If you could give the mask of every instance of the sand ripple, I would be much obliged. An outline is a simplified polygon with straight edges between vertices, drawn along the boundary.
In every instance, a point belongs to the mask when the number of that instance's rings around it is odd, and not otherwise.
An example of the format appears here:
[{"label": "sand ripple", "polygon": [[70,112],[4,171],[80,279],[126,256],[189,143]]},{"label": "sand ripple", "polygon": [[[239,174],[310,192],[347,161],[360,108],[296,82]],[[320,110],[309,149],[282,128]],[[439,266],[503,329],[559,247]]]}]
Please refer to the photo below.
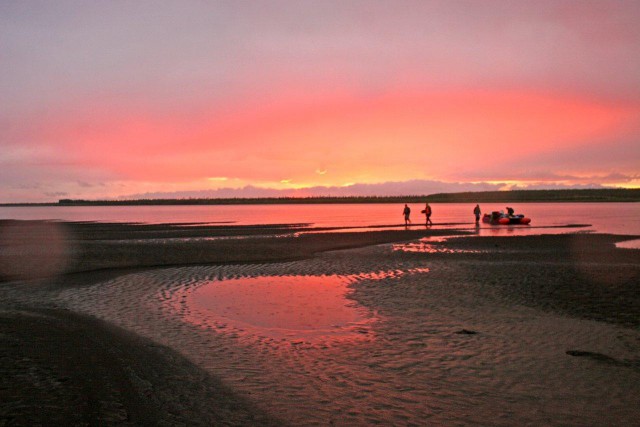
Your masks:
[{"label": "sand ripple", "polygon": [[[454,263],[438,258],[419,257],[385,246],[327,253],[314,259],[287,263],[166,268],[129,274],[91,286],[57,291],[52,303],[97,316],[178,350],[192,361],[222,379],[266,411],[297,425],[367,425],[374,424],[397,425],[453,424],[500,425],[596,425],[637,423],[640,392],[640,372],[634,362],[640,358],[640,331],[599,322],[559,316],[551,312],[523,306],[516,296],[497,291],[490,283],[473,280],[480,263]],[[199,324],[189,320],[195,314],[191,299],[196,291],[207,283],[246,278],[310,276],[320,277],[329,275],[340,277],[350,302],[370,319],[341,337],[275,336],[257,328],[240,328],[218,318]],[[570,356],[570,350],[604,355],[627,364],[603,363],[595,358]]]}]

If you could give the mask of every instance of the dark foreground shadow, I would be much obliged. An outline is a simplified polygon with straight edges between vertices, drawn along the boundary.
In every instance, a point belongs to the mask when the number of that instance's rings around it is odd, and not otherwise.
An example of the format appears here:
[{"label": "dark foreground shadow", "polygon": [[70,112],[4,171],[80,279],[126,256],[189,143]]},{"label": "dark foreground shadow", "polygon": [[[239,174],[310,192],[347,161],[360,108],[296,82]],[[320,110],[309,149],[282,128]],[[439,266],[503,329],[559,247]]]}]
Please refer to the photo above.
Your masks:
[{"label": "dark foreground shadow", "polygon": [[26,309],[0,311],[0,345],[2,356],[0,367],[0,425],[14,426],[23,425],[207,425],[283,425],[282,421],[276,420],[258,410],[219,381],[174,351],[92,317],[62,310]]}]

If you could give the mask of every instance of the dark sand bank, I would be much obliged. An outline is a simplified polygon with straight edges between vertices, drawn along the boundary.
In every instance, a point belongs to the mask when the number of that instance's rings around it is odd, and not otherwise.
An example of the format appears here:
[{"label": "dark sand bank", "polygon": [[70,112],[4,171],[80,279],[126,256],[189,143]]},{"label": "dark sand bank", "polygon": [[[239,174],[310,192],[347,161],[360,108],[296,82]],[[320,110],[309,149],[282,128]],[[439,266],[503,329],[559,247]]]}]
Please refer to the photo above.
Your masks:
[{"label": "dark sand bank", "polygon": [[[640,250],[616,248],[614,243],[636,237],[592,234],[539,235],[537,236],[453,238],[443,242],[428,242],[429,259],[450,263],[457,268],[447,272],[450,281],[480,283],[486,291],[510,302],[587,319],[602,321],[638,328],[640,324]],[[426,250],[423,245],[416,245],[417,252],[404,252],[398,257],[403,259],[424,257]]]},{"label": "dark sand bank", "polygon": [[[441,241],[437,236],[457,234],[450,230],[405,229],[357,233],[303,234],[305,226],[260,226],[252,227],[216,226],[67,223],[63,224],[28,223],[34,227],[20,228],[1,234],[0,259],[5,282],[0,284],[0,346],[2,350],[0,393],[0,425],[284,425],[287,420],[276,420],[264,398],[255,397],[262,406],[235,390],[176,351],[94,317],[66,310],[45,296],[77,290],[135,271],[170,265],[264,263],[318,257],[328,260],[327,269],[312,274],[338,274],[351,257],[360,257],[357,263],[377,268],[398,268],[419,263],[431,268],[427,276],[412,276],[391,285],[382,280],[355,287],[353,299],[380,312],[391,320],[404,318],[400,331],[406,339],[408,348],[414,350],[421,327],[425,308],[440,291],[450,300],[453,292],[468,292],[498,307],[522,306],[573,318],[601,321],[634,332],[640,327],[640,250],[618,249],[614,243],[634,237],[624,236],[577,234],[512,237],[456,237]],[[598,348],[562,348],[561,357],[608,362],[611,369],[627,369],[635,375],[640,367],[636,358],[623,359]],[[379,250],[342,251],[323,257],[322,252],[370,246],[394,242],[393,251],[386,245]],[[5,280],[59,272],[67,274],[30,281]],[[629,408],[608,421],[628,421],[634,410]],[[546,420],[545,424],[554,424],[553,416],[538,418],[527,413],[523,420]],[[139,301],[120,297],[134,307]],[[380,352],[390,350],[379,340]],[[311,400],[308,405],[321,405]]]},{"label": "dark sand bank", "polygon": [[420,238],[425,236],[462,235],[470,233],[447,230],[427,230],[423,227],[372,232],[333,232],[329,234],[317,233],[320,229],[314,229],[314,233],[305,234],[309,229],[303,225],[233,226],[188,225],[180,224],[152,225],[113,223],[60,223],[36,221],[0,221],[0,280],[39,278],[65,273],[121,268],[136,268],[173,265],[280,261],[306,258],[318,252],[351,248]]},{"label": "dark sand bank", "polygon": [[92,317],[62,310],[25,308],[0,311],[0,331],[2,350],[2,363],[0,369],[0,424],[9,426],[52,425],[250,425],[281,425],[262,414],[222,384],[175,352]]},{"label": "dark sand bank", "polygon": [[[4,299],[0,304],[0,345],[3,351],[0,415],[1,425],[284,425],[264,415],[213,378],[170,349],[156,344],[92,317],[54,308],[46,301],[33,305],[15,306]],[[27,294],[33,288],[59,289],[88,286],[145,267],[192,264],[258,262],[305,258],[324,250],[334,250],[422,237],[426,232],[401,230],[392,232],[294,235],[306,228],[299,226],[196,226],[189,224],[153,225],[86,223],[54,223],[35,221],[1,221],[0,263],[3,280],[20,279],[30,280],[19,284]],[[214,237],[233,237],[241,235],[245,238],[205,240]]]}]

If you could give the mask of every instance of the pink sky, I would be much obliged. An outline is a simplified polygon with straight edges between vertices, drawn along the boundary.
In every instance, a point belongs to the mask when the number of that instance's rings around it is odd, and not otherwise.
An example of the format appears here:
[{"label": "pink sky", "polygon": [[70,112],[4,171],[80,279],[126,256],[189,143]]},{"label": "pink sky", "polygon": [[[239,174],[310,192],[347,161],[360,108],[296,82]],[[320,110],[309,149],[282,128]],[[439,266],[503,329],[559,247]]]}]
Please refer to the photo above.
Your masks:
[{"label": "pink sky", "polygon": [[60,198],[84,198],[317,194],[409,194],[490,189],[618,186],[640,187],[640,3],[631,1],[432,1],[110,2],[99,4],[61,1],[48,3],[2,2],[0,12],[0,201],[54,201]]}]

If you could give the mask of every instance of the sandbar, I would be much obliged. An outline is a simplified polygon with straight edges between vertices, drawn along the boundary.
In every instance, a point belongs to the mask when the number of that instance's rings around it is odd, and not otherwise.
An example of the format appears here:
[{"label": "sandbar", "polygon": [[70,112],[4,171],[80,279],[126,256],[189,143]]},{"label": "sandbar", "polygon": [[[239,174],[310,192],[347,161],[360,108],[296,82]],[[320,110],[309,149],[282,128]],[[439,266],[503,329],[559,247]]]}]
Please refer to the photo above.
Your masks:
[{"label": "sandbar", "polygon": [[[255,227],[76,223],[21,224],[2,240],[0,297],[1,343],[3,351],[0,423],[6,425],[63,424],[72,425],[273,425],[460,424],[632,425],[639,418],[640,374],[640,250],[616,248],[615,243],[633,237],[576,233],[514,237],[478,237],[461,230],[405,229],[359,232],[306,233],[304,224]],[[353,329],[353,335],[283,337],[250,325],[195,324],[189,300],[203,284],[215,281],[267,277],[272,279],[302,277],[341,277],[348,290],[346,298],[371,318],[366,327]]]}]

